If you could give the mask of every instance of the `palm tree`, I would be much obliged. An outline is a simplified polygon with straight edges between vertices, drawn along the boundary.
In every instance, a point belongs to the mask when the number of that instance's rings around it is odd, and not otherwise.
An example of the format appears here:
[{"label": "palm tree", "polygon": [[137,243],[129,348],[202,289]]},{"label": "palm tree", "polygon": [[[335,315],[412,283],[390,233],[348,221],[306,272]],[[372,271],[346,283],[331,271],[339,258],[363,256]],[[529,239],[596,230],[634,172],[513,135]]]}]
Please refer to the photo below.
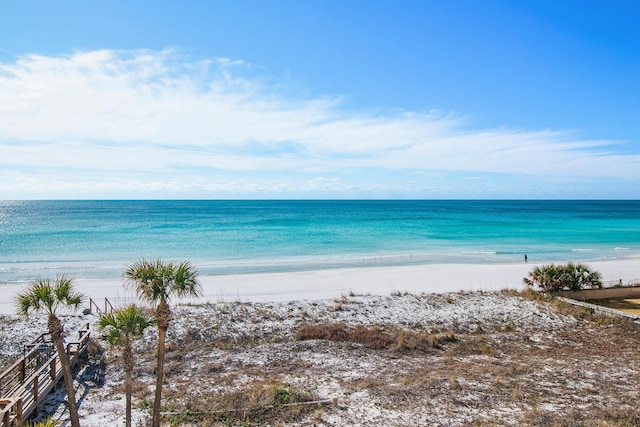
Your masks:
[{"label": "palm tree", "polygon": [[166,263],[161,260],[149,261],[142,259],[129,266],[125,272],[126,282],[133,287],[140,298],[153,304],[157,304],[155,314],[158,329],[157,374],[152,427],[159,427],[162,386],[164,374],[164,358],[166,333],[171,319],[171,311],[168,303],[171,297],[199,296],[202,292],[197,278],[198,273],[194,266],[188,261]]},{"label": "palm tree", "polygon": [[563,268],[552,263],[553,264],[541,266],[535,266],[528,274],[529,277],[523,278],[523,282],[533,289],[536,285],[542,292],[555,292],[561,290],[563,285],[562,282],[562,276]]},{"label": "palm tree", "polygon": [[580,263],[569,262],[565,268],[564,280],[568,289],[574,291],[579,291],[587,287],[592,288],[602,288],[602,274],[598,271],[590,271],[589,267],[584,264]]},{"label": "palm tree", "polygon": [[79,423],[72,374],[68,355],[65,350],[63,340],[64,333],[63,326],[57,315],[59,308],[70,308],[77,309],[85,296],[75,291],[72,279],[64,275],[58,275],[53,283],[50,279],[40,279],[32,283],[24,292],[19,294],[16,299],[18,313],[27,317],[32,311],[48,313],[48,329],[57,351],[64,377],[70,417],[72,427],[79,427]]},{"label": "palm tree", "polygon": [[555,292],[567,290],[574,291],[580,291],[586,287],[593,288],[595,287],[602,288],[602,274],[598,271],[591,271],[585,264],[570,262],[565,265],[554,265],[556,264],[545,265],[541,267],[537,266],[528,274],[529,277],[523,279],[524,283],[533,288],[536,286],[543,292]]},{"label": "palm tree", "polygon": [[125,415],[126,419],[125,423],[126,427],[131,427],[131,405],[132,383],[132,373],[134,364],[133,357],[132,342],[135,337],[142,336],[145,329],[155,323],[154,318],[135,305],[131,305],[111,313],[104,313],[98,320],[98,329],[104,333],[101,338],[108,342],[112,346],[121,346],[123,349],[123,362],[125,374],[125,383],[126,405]]}]

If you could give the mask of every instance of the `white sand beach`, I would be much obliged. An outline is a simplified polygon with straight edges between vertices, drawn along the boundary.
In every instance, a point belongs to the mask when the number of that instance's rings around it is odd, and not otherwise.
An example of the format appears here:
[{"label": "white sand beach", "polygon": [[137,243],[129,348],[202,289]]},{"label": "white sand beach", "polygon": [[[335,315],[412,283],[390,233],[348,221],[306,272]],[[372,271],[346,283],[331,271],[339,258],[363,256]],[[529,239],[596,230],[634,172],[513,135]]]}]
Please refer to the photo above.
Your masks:
[{"label": "white sand beach", "polygon": [[[312,391],[316,399],[337,399],[338,405],[301,415],[301,424],[325,426],[346,425],[471,425],[498,422],[502,425],[542,425],[538,420],[572,418],[606,420],[612,417],[635,416],[634,407],[626,404],[637,400],[637,325],[600,323],[557,312],[551,305],[529,300],[508,292],[463,292],[523,288],[522,279],[536,264],[489,265],[447,264],[202,277],[204,296],[195,302],[212,302],[221,304],[174,307],[175,317],[169,332],[168,385],[163,399],[179,407],[201,395],[227,396],[275,381]],[[373,351],[359,344],[335,343],[324,340],[301,341],[294,337],[302,324],[328,324],[336,322],[350,328],[383,326],[389,329],[455,333],[455,343],[421,352]],[[95,385],[89,364],[78,375],[78,394],[83,396],[79,408],[83,426],[119,425],[123,423],[122,374],[116,353],[109,352],[104,385]],[[28,320],[10,316],[1,328],[0,355],[20,354],[24,338],[35,336],[47,328],[44,316]],[[136,381],[141,384],[135,399],[149,398],[153,377],[155,331],[151,328],[136,345]],[[593,269],[601,272],[605,282],[639,282],[640,263],[635,259],[587,263]],[[100,304],[105,296],[118,305],[134,298],[118,281],[84,281],[78,281],[78,288]],[[42,410],[60,420],[67,420],[62,386],[42,403]],[[95,321],[95,314],[64,317],[65,330],[72,336],[81,324]],[[12,313],[12,301],[20,286],[6,292],[1,305],[2,313]],[[134,408],[134,425],[144,425],[150,414],[138,404]],[[567,413],[580,393],[581,413]],[[586,366],[579,362],[586,357],[591,362]],[[613,355],[610,350],[611,344],[618,350]]]},{"label": "white sand beach", "polygon": [[[378,295],[385,295],[395,292],[426,293],[437,293],[464,290],[468,291],[485,290],[518,289],[523,287],[522,279],[538,264],[532,263],[512,263],[508,264],[433,264],[401,266],[332,269],[309,271],[274,273],[242,274],[200,277],[204,295],[200,298],[183,301],[193,303],[242,301],[247,302],[266,302],[327,299],[350,293]],[[122,280],[77,280],[78,289],[101,306],[105,297],[116,305],[135,301],[135,294],[124,288]],[[586,263],[590,268],[601,272],[605,283],[617,283],[620,279],[624,284],[640,282],[640,259],[628,258],[618,260],[590,262]],[[0,314],[11,314],[15,313],[14,298],[25,285],[2,285],[3,296],[0,302]]]}]

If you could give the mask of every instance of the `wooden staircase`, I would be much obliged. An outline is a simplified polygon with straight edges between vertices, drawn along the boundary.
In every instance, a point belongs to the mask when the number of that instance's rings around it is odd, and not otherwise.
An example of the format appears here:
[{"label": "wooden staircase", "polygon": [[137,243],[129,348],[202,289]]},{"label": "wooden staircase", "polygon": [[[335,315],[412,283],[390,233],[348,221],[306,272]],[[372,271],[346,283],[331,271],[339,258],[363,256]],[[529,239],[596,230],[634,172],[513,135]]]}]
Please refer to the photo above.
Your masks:
[{"label": "wooden staircase", "polygon": [[[36,409],[49,392],[54,389],[63,374],[59,358],[48,333],[44,333],[25,346],[24,356],[0,375],[0,427],[7,427],[20,426]],[[66,351],[72,367],[76,364],[86,349],[90,339],[90,326],[87,322],[78,332],[77,340],[66,344]]]}]

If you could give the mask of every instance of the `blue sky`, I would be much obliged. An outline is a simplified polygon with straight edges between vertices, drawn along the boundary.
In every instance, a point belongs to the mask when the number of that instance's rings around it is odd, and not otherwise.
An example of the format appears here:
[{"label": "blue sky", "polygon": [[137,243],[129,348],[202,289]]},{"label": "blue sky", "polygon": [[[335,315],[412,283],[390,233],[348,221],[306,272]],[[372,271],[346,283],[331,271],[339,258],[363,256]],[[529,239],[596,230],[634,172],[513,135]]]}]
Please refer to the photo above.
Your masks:
[{"label": "blue sky", "polygon": [[276,1],[0,1],[0,199],[225,198],[640,198],[640,3],[629,1],[455,1],[336,1],[332,0]]}]

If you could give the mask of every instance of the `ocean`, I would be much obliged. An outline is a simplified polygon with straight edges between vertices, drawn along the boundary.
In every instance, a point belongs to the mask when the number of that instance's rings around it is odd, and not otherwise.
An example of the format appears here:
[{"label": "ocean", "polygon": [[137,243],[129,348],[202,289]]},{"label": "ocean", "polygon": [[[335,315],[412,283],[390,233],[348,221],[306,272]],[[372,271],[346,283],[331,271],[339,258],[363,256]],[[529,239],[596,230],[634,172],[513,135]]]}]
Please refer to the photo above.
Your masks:
[{"label": "ocean", "polygon": [[531,263],[618,259],[640,255],[640,201],[474,201],[470,200],[316,201],[163,201],[0,201],[0,284],[25,282],[66,273],[77,279],[120,279],[127,265],[139,259],[191,260],[203,275],[311,270],[332,268],[441,263],[519,263],[526,253]]}]

